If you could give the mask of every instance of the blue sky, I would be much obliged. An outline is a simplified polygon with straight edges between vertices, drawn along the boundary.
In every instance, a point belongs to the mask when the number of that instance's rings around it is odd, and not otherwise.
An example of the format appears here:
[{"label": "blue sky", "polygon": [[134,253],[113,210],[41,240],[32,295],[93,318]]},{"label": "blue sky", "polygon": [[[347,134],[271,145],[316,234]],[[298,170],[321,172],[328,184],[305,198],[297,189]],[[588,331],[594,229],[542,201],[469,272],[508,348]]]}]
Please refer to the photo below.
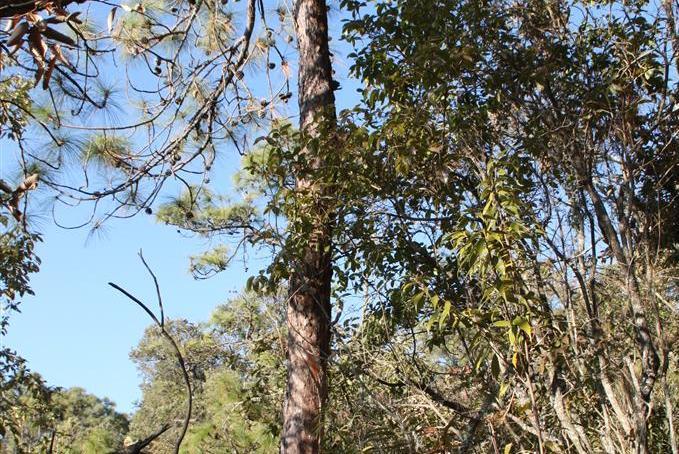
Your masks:
[{"label": "blue sky", "polygon": [[[66,387],[79,386],[101,397],[107,397],[115,401],[120,411],[129,412],[134,411],[134,402],[141,397],[137,371],[127,355],[136,346],[150,320],[141,309],[106,284],[110,281],[115,282],[155,308],[155,292],[152,282],[136,254],[141,249],[160,281],[167,317],[201,321],[206,320],[217,305],[226,301],[242,289],[248,276],[258,270],[264,263],[247,263],[249,272],[242,261],[236,260],[230,269],[209,280],[195,281],[188,272],[189,257],[209,247],[211,243],[199,238],[186,238],[171,227],[156,223],[154,216],[140,215],[134,218],[108,221],[100,234],[90,235],[88,228],[67,230],[56,227],[46,213],[38,224],[44,240],[36,250],[42,261],[41,271],[32,277],[31,284],[37,295],[23,299],[22,312],[12,316],[8,335],[1,343],[14,349],[27,360],[31,369],[41,374],[49,385]],[[338,108],[352,107],[357,101],[357,82],[346,80],[347,62],[342,58],[350,52],[339,39],[340,17],[336,13],[331,15],[332,45],[336,58],[336,78],[342,82],[342,89],[336,93]],[[214,180],[230,181],[232,172],[240,159],[234,149],[222,154],[222,163]],[[13,153],[7,143],[0,142],[0,178],[7,178],[12,168]],[[84,213],[78,209],[68,212],[61,208],[61,222],[77,224]],[[167,188],[166,197],[174,194],[173,188]],[[50,195],[44,191],[33,196],[37,197]],[[294,115],[294,101],[291,106]]]},{"label": "blue sky", "polygon": [[45,242],[37,249],[42,261],[41,271],[31,278],[36,297],[25,298],[21,314],[13,315],[6,344],[15,349],[28,360],[31,368],[42,374],[49,384],[67,387],[80,386],[97,395],[112,398],[122,411],[131,411],[134,403],[140,396],[136,369],[128,358],[129,351],[137,344],[150,320],[142,310],[106,284],[110,281],[117,283],[155,308],[155,294],[153,285],[136,254],[143,247],[145,257],[159,278],[168,317],[205,321],[214,307],[242,288],[246,275],[241,264],[234,265],[230,270],[207,281],[195,281],[188,272],[188,256],[204,248],[206,241],[185,239],[172,228],[156,224],[152,217],[137,217],[110,223],[105,237],[89,238],[87,230],[65,230],[50,226],[43,229]]}]

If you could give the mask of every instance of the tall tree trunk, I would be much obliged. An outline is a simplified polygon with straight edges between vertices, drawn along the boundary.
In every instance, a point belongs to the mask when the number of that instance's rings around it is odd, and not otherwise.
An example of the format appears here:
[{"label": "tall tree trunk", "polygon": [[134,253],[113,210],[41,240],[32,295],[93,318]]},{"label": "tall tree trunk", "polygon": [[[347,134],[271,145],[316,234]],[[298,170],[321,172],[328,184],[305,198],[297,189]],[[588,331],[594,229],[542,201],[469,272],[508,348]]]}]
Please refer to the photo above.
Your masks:
[{"label": "tall tree trunk", "polygon": [[[327,361],[330,350],[330,324],[331,318],[330,291],[332,275],[331,248],[332,222],[332,208],[328,203],[327,190],[312,177],[302,175],[297,178],[297,187],[311,204],[305,207],[304,216],[310,220],[311,228],[305,245],[294,265],[287,308],[288,338],[287,363],[287,388],[283,412],[284,425],[281,440],[281,453],[317,453],[320,449],[324,409],[327,398]],[[328,39],[327,8],[324,0],[298,0],[295,6],[295,24],[298,42],[299,58],[298,86],[299,90],[300,126],[305,141],[325,135],[332,135],[336,120]],[[310,155],[311,173],[324,167],[325,156],[337,151],[333,149],[318,150],[305,147],[302,152]],[[328,144],[330,140],[319,140],[314,143]]]}]

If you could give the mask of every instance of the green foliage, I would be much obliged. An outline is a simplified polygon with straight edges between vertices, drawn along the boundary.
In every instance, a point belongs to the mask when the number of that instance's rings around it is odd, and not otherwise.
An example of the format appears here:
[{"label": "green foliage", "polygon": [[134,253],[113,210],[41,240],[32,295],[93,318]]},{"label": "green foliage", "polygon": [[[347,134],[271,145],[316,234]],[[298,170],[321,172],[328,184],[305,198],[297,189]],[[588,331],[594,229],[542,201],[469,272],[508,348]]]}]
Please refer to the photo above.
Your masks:
[{"label": "green foliage", "polygon": [[[658,348],[674,337],[671,318],[661,317],[668,331],[655,332],[648,343],[639,342],[641,325],[632,323],[627,307],[653,324],[657,308],[677,296],[673,284],[663,278],[673,267],[670,240],[677,200],[659,208],[651,198],[668,201],[669,188],[654,177],[661,167],[672,182],[676,174],[677,143],[670,130],[675,127],[676,75],[669,76],[675,57],[665,31],[674,21],[641,3],[481,3],[470,1],[342,2],[353,18],[345,24],[344,38],[355,46],[353,73],[364,82],[363,103],[349,117],[359,125],[347,141],[350,159],[377,156],[356,180],[370,191],[353,190],[337,228],[338,244],[343,246],[335,276],[365,293],[364,344],[396,350],[410,333],[411,347],[396,354],[402,379],[383,372],[399,390],[407,388],[409,379],[439,405],[463,404],[472,423],[469,430],[454,419],[439,425],[437,441],[419,433],[408,443],[433,449],[492,450],[491,445],[534,452],[559,447],[579,452],[629,452],[648,429],[650,451],[667,449],[668,438],[659,435],[677,415],[667,389],[657,391],[646,405],[636,383],[656,374],[650,361],[635,360],[633,367],[625,358],[634,350],[636,358],[651,357],[649,344]],[[467,379],[436,380],[436,374],[446,374],[443,363],[467,369]],[[643,414],[650,404],[655,420],[624,416],[615,405],[626,405],[628,415]],[[487,434],[473,420],[482,416],[494,428]],[[425,348],[439,356],[431,362],[417,358]],[[464,387],[478,390],[480,400],[470,401]],[[630,370],[629,374],[608,378],[608,370]],[[616,414],[613,428],[600,412]],[[615,296],[607,292],[628,285]]]},{"label": "green foliage", "polygon": [[101,399],[86,393],[82,388],[71,388],[53,394],[50,401],[50,407],[57,412],[57,423],[55,427],[57,435],[56,441],[57,451],[66,453],[81,454],[108,452],[113,452],[120,449],[128,427],[128,421],[127,417],[115,411],[115,404],[106,399]]},{"label": "green foliage", "polygon": [[[28,233],[16,226],[10,226],[2,229],[0,236],[0,268],[2,272],[0,279],[0,306],[2,310],[2,318],[0,322],[0,334],[5,335],[7,330],[8,318],[10,311],[17,310],[20,303],[19,299],[26,294],[33,295],[29,285],[29,276],[39,270],[40,259],[34,253],[35,244],[41,240],[40,235]],[[7,217],[0,213],[0,224],[7,227],[10,221]]]},{"label": "green foliage", "polygon": [[[234,255],[248,247],[271,253],[271,264],[248,279],[246,294],[217,309],[209,323],[167,322],[187,358],[196,400],[195,416],[183,449],[187,452],[270,452],[276,450],[284,380],[285,334],[281,289],[300,264],[301,253],[313,246],[332,258],[336,316],[331,361],[331,399],[326,414],[324,448],[329,452],[669,452],[678,448],[670,433],[677,420],[677,364],[672,348],[677,341],[679,182],[677,51],[675,7],[638,2],[524,2],[453,0],[343,0],[348,15],[343,38],[353,46],[351,73],[363,82],[361,105],[338,116],[338,125],[321,123],[311,139],[285,122],[271,121],[269,132],[245,153],[235,184],[242,202],[206,190],[207,178],[157,210],[157,220],[217,241],[213,248],[190,259],[196,277],[208,277],[227,268]],[[200,158],[206,173],[212,168],[218,135],[237,141],[243,125],[266,117],[270,101],[235,91],[233,106],[222,84],[245,77],[231,60],[243,40],[226,52],[223,43],[232,41],[233,14],[218,2],[196,2],[193,6],[153,0],[127,5],[112,24],[114,41],[161,80],[158,107],[146,95],[140,104],[148,130],[172,130],[135,155],[129,140],[110,134],[90,136],[82,149],[84,160],[165,180]],[[156,329],[149,329],[132,356],[144,378],[142,402],[132,421],[131,437],[138,439],[183,415],[186,397],[171,351]],[[52,420],[39,420],[46,406],[39,378],[29,379],[21,362],[7,353],[7,386],[31,422],[25,430],[24,446],[43,446]],[[93,411],[58,421],[64,436],[80,451],[103,451],[117,444],[123,426],[99,425],[112,414]],[[37,270],[31,239],[16,231],[3,244],[3,293],[8,302],[27,290],[27,273]],[[0,87],[1,131],[15,138],[26,123],[30,103],[25,79],[7,78]],[[252,41],[250,60],[278,49],[271,28]],[[152,445],[152,452],[171,452],[178,428],[174,427]],[[136,181],[125,187],[130,205],[143,206]],[[56,122],[56,113],[38,112],[40,120]],[[57,78],[60,89],[77,93],[71,83]],[[222,239],[237,239],[233,249]],[[13,419],[13,434],[23,427]],[[314,243],[329,234],[332,242]],[[16,90],[17,104],[7,100]],[[88,400],[87,409],[102,406]],[[75,430],[83,419],[87,430]]]},{"label": "green foliage", "polygon": [[230,204],[227,198],[214,195],[208,189],[192,188],[170,202],[163,205],[157,212],[157,217],[159,221],[199,233],[206,236],[245,228],[256,222],[256,210],[252,205],[245,202]]},{"label": "green foliage", "polygon": [[105,167],[120,167],[126,160],[130,158],[130,142],[125,138],[109,134],[102,134],[89,137],[82,147],[82,161],[85,163],[95,163]]},{"label": "green foliage", "polygon": [[15,139],[21,137],[28,123],[30,113],[32,106],[32,101],[29,95],[29,91],[32,86],[31,81],[17,75],[13,75],[0,80],[0,137],[5,137],[11,139]]},{"label": "green foliage", "polygon": [[[47,407],[48,392],[39,376],[28,371],[24,360],[9,348],[3,346],[0,350],[0,446],[3,439],[9,439],[19,452],[30,452],[45,441],[46,431],[50,426]],[[41,240],[39,235],[29,233],[19,227],[12,224],[8,217],[0,212],[0,221],[2,228],[0,235],[0,328],[0,338],[7,334],[11,312],[18,311],[21,303],[20,298],[27,294],[33,294],[29,284],[29,275],[38,271],[40,262],[34,251],[35,244]]]},{"label": "green foliage", "polygon": [[190,257],[190,269],[194,277],[201,278],[206,278],[225,270],[229,265],[232,256],[227,247],[223,245],[220,245],[210,250],[206,251],[199,255]]},{"label": "green foliage", "polygon": [[4,406],[0,422],[4,432],[0,438],[0,452],[14,452],[25,453],[46,452],[51,449],[55,452],[67,454],[87,454],[119,452],[123,444],[123,440],[128,428],[128,420],[126,416],[116,412],[114,404],[106,399],[101,399],[86,393],[82,388],[56,389],[47,387],[39,375],[28,371],[22,366],[10,379],[2,382],[2,405]]},{"label": "green foliage", "polygon": [[188,437],[184,451],[188,453],[196,453],[210,451],[267,453],[276,451],[278,444],[277,434],[271,431],[271,427],[266,422],[265,408],[258,402],[248,403],[248,389],[243,389],[242,378],[238,373],[229,370],[212,373],[206,382],[204,398],[207,404],[205,411],[204,422],[200,423],[193,427]]},{"label": "green foliage", "polygon": [[[170,321],[170,331],[178,342],[187,361],[194,391],[194,412],[196,418],[190,429],[181,452],[193,453],[210,452],[271,452],[276,450],[280,428],[279,411],[281,407],[285,372],[283,366],[283,348],[285,335],[281,296],[262,297],[246,293],[217,308],[214,312],[209,323],[200,326],[180,321]],[[156,428],[173,419],[181,417],[186,396],[176,366],[167,354],[168,348],[155,329],[149,329],[132,356],[144,376],[143,398],[132,420],[131,435],[140,439],[148,434],[149,428]],[[172,429],[153,443],[152,451],[158,453],[173,452],[176,429]]]}]

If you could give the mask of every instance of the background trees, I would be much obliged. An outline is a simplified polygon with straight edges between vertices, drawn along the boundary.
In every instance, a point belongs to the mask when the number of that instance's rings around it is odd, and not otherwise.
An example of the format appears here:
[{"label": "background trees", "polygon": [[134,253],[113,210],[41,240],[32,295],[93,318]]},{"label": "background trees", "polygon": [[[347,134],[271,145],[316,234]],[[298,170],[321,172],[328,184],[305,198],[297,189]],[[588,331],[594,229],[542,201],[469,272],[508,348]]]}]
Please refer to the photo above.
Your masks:
[{"label": "background trees", "polygon": [[[209,323],[198,325],[183,321],[172,321],[170,329],[186,356],[194,391],[194,419],[183,447],[186,452],[271,452],[276,450],[281,429],[280,413],[271,409],[281,408],[285,381],[284,352],[285,338],[284,297],[260,298],[253,294],[243,294],[215,310]],[[185,394],[183,382],[169,348],[155,329],[149,329],[138,347],[130,354],[144,376],[143,399],[131,422],[131,435],[143,436],[149,427],[156,427],[168,421],[183,419]],[[162,436],[150,447],[151,452],[173,452],[177,427]]]},{"label": "background trees", "polygon": [[38,374],[22,370],[20,374],[15,374],[10,381],[4,381],[2,391],[3,410],[2,425],[4,432],[0,441],[0,452],[8,453],[60,452],[72,454],[90,454],[106,452],[118,452],[122,449],[129,422],[127,417],[115,411],[115,404],[105,399],[101,399],[86,393],[82,388],[55,389],[45,386]]}]

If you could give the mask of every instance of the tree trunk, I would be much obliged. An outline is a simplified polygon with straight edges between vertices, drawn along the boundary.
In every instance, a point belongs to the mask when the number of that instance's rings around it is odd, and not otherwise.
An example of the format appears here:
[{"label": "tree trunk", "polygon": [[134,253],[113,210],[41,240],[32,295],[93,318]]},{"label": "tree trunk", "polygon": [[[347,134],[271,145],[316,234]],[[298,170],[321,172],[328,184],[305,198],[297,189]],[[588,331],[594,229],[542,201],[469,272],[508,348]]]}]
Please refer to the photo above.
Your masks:
[{"label": "tree trunk", "polygon": [[[288,333],[287,366],[287,388],[283,412],[283,432],[281,436],[281,453],[317,453],[320,449],[324,409],[327,398],[327,362],[330,349],[330,323],[331,319],[330,290],[332,275],[331,248],[332,222],[332,208],[328,205],[327,190],[312,177],[298,176],[297,187],[311,201],[304,214],[310,220],[311,228],[305,245],[299,253],[291,276],[287,312]],[[336,122],[328,40],[327,8],[324,0],[298,0],[295,7],[295,24],[298,41],[299,57],[298,83],[299,87],[300,128],[305,141],[319,137],[326,132],[330,137]],[[302,153],[310,154],[311,174],[324,166],[324,156],[337,151],[333,149],[319,151],[304,147]],[[320,140],[326,144],[331,141]]]},{"label": "tree trunk", "polygon": [[651,401],[651,397],[660,365],[659,357],[650,330],[640,286],[637,276],[634,260],[627,255],[620,240],[599,193],[590,179],[586,182],[585,189],[591,198],[597,220],[605,241],[619,265],[626,274],[626,287],[629,299],[632,322],[635,328],[637,345],[641,358],[641,371],[639,379],[634,379],[635,371],[630,369],[630,376],[633,380],[634,404],[634,450],[635,454],[646,454],[648,450],[648,423],[653,407]]}]

